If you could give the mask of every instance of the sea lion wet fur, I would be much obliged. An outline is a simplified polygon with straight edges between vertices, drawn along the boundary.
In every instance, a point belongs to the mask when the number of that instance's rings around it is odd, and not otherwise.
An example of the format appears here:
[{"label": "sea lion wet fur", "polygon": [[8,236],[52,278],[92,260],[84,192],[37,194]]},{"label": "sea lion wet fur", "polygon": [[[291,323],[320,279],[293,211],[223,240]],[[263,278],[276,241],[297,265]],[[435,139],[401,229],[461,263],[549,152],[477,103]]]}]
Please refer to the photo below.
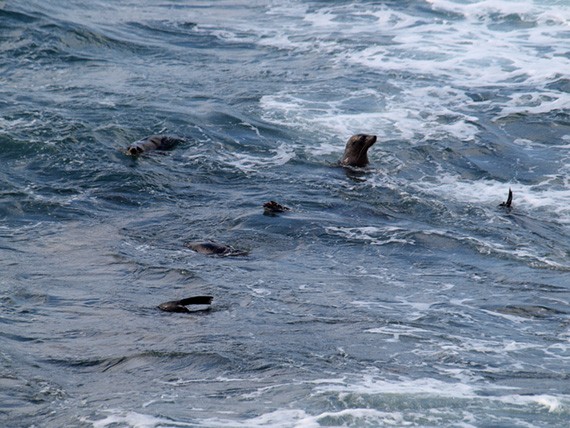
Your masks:
[{"label": "sea lion wet fur", "polygon": [[344,154],[339,163],[344,166],[364,167],[369,164],[369,160],[367,154],[369,148],[377,141],[377,135],[360,134],[356,134],[349,139],[346,145]]},{"label": "sea lion wet fur", "polygon": [[174,137],[168,136],[163,136],[156,135],[152,136],[149,136],[141,139],[128,146],[125,152],[130,155],[135,156],[139,155],[143,153],[155,150],[167,150],[173,147],[181,141],[180,139]]},{"label": "sea lion wet fur", "polygon": [[188,242],[183,245],[199,253],[209,255],[215,255],[223,257],[226,256],[237,256],[248,255],[247,251],[237,250],[230,246],[222,245],[211,242]]},{"label": "sea lion wet fur", "polygon": [[265,212],[272,213],[282,213],[290,210],[290,208],[282,205],[272,200],[270,202],[263,204],[264,210]]}]

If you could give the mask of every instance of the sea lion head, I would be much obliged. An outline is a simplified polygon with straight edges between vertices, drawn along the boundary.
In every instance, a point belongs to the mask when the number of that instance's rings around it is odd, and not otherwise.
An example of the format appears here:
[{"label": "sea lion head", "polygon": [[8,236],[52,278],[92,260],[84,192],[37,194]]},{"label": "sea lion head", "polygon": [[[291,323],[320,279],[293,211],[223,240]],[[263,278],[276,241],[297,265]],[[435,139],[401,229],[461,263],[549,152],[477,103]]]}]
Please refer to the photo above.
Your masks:
[{"label": "sea lion head", "polygon": [[133,145],[127,147],[126,151],[128,155],[136,156],[140,154],[145,150],[139,146]]},{"label": "sea lion head", "polygon": [[166,137],[167,136],[150,136],[141,139],[133,143],[127,147],[126,151],[128,155],[136,156],[141,154],[141,153],[159,149],[166,149],[171,147],[179,141],[178,139]]},{"label": "sea lion head", "polygon": [[340,162],[343,165],[362,167],[366,166],[369,162],[367,154],[368,149],[377,141],[377,135],[357,134],[351,137],[347,142],[344,154]]}]

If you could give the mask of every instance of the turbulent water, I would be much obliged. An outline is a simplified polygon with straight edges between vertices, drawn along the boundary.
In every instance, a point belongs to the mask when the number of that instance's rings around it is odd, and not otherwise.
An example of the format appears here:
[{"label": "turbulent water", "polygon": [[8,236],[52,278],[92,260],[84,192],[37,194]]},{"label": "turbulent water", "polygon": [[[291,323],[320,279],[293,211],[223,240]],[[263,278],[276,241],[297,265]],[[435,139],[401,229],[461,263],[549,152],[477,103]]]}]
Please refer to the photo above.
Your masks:
[{"label": "turbulent water", "polygon": [[[9,0],[0,2],[0,288],[0,425],[7,427],[280,427],[569,427],[570,408],[570,4],[555,0],[411,0],[405,1],[197,0]],[[367,168],[350,170],[336,166],[348,138],[357,132],[378,135]],[[130,157],[123,151],[130,143],[152,134],[179,136],[184,141],[171,150]],[[157,310],[158,303],[198,295],[213,295],[213,304],[189,315]],[[247,251],[247,256],[219,257],[196,253],[183,244],[200,239]],[[277,215],[265,215],[262,205],[272,199],[292,209]],[[500,206],[511,188],[514,195],[511,210]]]}]

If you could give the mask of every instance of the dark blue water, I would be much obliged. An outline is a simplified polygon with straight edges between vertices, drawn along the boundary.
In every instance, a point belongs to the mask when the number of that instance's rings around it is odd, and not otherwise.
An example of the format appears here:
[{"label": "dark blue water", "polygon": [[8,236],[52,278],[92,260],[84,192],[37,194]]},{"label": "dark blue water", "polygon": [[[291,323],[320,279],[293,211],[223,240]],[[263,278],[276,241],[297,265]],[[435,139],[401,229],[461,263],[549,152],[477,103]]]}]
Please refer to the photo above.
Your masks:
[{"label": "dark blue water", "polygon": [[[570,416],[570,153],[570,8],[561,1],[248,1],[109,1],[8,0],[0,3],[0,302],[0,425],[8,427],[373,427],[567,427]],[[336,167],[347,139],[354,133],[378,134],[378,142],[369,150],[371,165],[359,171]],[[130,143],[151,134],[175,135],[185,140],[173,149],[132,158],[123,152]],[[215,296],[211,309],[190,314],[165,313],[155,308],[161,302],[202,294]],[[183,245],[194,240],[211,240],[249,253],[244,257],[214,257],[196,253]],[[273,199],[292,209],[276,216],[265,215],[262,205]],[[511,187],[514,194],[512,210],[499,207]]]}]

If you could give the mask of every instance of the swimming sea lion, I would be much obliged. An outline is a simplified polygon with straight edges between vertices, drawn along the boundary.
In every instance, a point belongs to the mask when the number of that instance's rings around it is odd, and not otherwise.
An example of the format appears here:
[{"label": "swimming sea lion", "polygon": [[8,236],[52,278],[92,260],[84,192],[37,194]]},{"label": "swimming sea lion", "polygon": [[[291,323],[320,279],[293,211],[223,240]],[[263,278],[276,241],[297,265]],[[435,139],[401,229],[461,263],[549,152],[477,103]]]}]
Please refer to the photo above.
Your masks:
[{"label": "swimming sea lion", "polygon": [[270,202],[263,204],[263,205],[265,212],[272,213],[280,213],[285,212],[290,210],[291,209],[278,203],[274,201],[270,201]]},{"label": "swimming sea lion", "polygon": [[341,165],[360,167],[363,167],[369,164],[369,160],[367,154],[368,149],[377,141],[377,136],[365,134],[355,134],[347,142],[344,154],[340,162]]},{"label": "swimming sea lion", "polygon": [[567,315],[567,313],[554,308],[549,307],[540,305],[507,305],[507,306],[495,309],[495,311],[503,314],[519,316],[520,317],[535,319],[554,317],[558,315]]},{"label": "swimming sea lion", "polygon": [[154,150],[165,150],[169,149],[173,147],[181,141],[180,139],[172,137],[155,135],[146,137],[135,142],[127,147],[126,154],[136,156],[142,153]]},{"label": "swimming sea lion", "polygon": [[513,200],[513,193],[511,189],[509,187],[509,190],[508,197],[506,202],[503,202],[498,206],[503,207],[509,209],[511,208],[512,198]]},{"label": "swimming sea lion", "polygon": [[213,296],[197,296],[175,301],[170,301],[162,303],[158,306],[161,310],[171,312],[184,312],[188,313],[192,312],[185,307],[187,305],[205,305],[210,304],[213,299]]},{"label": "swimming sea lion", "polygon": [[229,256],[234,256],[247,255],[246,251],[237,250],[230,246],[221,245],[211,242],[188,242],[183,245],[197,252],[208,255]]}]

